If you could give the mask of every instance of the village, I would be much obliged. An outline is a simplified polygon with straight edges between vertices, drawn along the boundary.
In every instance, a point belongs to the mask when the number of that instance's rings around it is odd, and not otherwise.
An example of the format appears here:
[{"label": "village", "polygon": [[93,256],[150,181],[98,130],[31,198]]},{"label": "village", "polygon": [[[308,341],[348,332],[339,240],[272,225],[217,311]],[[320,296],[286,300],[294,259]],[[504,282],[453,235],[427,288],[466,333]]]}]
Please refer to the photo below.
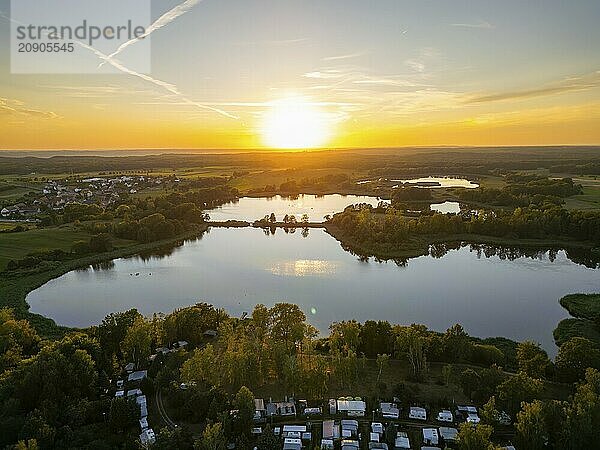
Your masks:
[{"label": "village", "polygon": [[131,175],[121,175],[112,177],[95,177],[78,179],[68,178],[56,180],[49,180],[39,185],[32,185],[29,193],[24,195],[17,203],[3,205],[0,209],[1,220],[8,221],[38,222],[39,220],[36,216],[43,213],[60,212],[69,204],[76,203],[90,205],[97,205],[103,208],[117,202],[124,196],[136,194],[145,189],[167,187],[179,182],[176,177]]},{"label": "village", "polygon": [[[254,440],[258,441],[263,433],[269,430],[279,439],[281,450],[309,450],[313,449],[332,450],[404,450],[409,449],[436,450],[457,448],[458,426],[464,422],[476,428],[481,421],[478,408],[470,404],[450,404],[445,408],[428,408],[418,404],[405,405],[396,397],[370,404],[364,398],[350,396],[318,400],[294,399],[291,395],[279,400],[255,398],[252,434]],[[139,409],[139,441],[143,447],[151,449],[156,440],[156,432],[149,422],[150,410],[157,409],[155,428],[166,424],[171,430],[181,427],[169,417],[159,392],[155,392],[153,401],[143,391],[143,382],[153,381],[148,378],[148,369],[136,370],[135,363],[128,363],[123,370],[123,377],[114,383],[114,398],[126,398],[136,405],[136,413]],[[187,350],[189,343],[185,341],[178,341],[167,347],[156,348],[155,353],[148,358],[149,366],[158,357],[165,358],[181,350]],[[511,417],[505,412],[500,412],[498,423],[506,437],[505,441],[509,443],[513,434]],[[204,334],[207,339],[216,338],[217,332],[209,329]],[[184,392],[191,387],[191,383],[179,383],[178,388]],[[507,444],[501,450],[515,450],[514,446]],[[228,414],[234,418],[240,411],[230,410]],[[227,448],[231,450],[236,449],[232,442]]]}]

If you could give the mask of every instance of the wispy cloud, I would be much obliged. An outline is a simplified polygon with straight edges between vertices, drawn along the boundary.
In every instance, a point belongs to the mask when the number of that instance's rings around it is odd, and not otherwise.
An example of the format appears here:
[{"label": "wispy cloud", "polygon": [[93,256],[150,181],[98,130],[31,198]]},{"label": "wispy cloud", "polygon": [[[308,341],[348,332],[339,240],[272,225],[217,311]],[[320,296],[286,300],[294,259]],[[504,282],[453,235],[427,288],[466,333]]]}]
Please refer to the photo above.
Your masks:
[{"label": "wispy cloud", "polygon": [[340,55],[331,56],[322,58],[322,61],[336,61],[350,59],[359,57],[364,55],[366,53],[362,52],[354,52],[356,53],[352,53]]},{"label": "wispy cloud", "polygon": [[57,114],[51,111],[45,111],[29,108],[21,101],[13,99],[4,98],[0,98],[0,115],[17,116],[24,116],[35,117],[45,119],[54,119],[59,117]]},{"label": "wispy cloud", "polygon": [[406,65],[415,71],[421,73],[425,71],[425,65],[423,62],[415,60],[409,60],[405,61]]},{"label": "wispy cloud", "polygon": [[473,104],[509,100],[515,100],[573,92],[582,91],[600,87],[600,70],[592,73],[581,76],[575,76],[542,86],[528,89],[510,91],[470,96],[465,103],[469,103]]},{"label": "wispy cloud", "polygon": [[454,23],[450,26],[463,28],[480,29],[495,29],[496,27],[495,25],[487,21],[478,21],[480,22],[472,23]]}]

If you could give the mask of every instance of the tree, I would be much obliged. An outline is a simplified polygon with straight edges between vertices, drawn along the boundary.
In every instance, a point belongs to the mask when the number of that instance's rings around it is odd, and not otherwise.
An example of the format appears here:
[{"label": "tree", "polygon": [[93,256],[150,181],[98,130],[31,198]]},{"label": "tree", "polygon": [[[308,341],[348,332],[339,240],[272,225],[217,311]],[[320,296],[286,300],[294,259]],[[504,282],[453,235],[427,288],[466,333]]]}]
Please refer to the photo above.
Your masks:
[{"label": "tree", "polygon": [[156,441],[150,448],[153,450],[169,450],[174,449],[189,450],[193,450],[194,446],[194,440],[191,431],[186,427],[179,427],[173,430],[172,430],[164,426],[156,435]]},{"label": "tree", "polygon": [[586,371],[585,381],[577,386],[576,392],[572,400],[566,409],[566,418],[564,425],[561,441],[561,448],[566,450],[587,449],[596,448],[600,440],[600,427],[597,426],[600,422],[600,371],[591,368]]},{"label": "tree", "polygon": [[238,411],[236,420],[237,430],[238,434],[243,434],[250,435],[255,410],[254,395],[246,386],[242,386],[235,396],[234,403],[234,408]]},{"label": "tree", "polygon": [[201,440],[195,442],[194,447],[197,450],[226,450],[226,440],[222,424],[218,422],[213,424],[207,424],[202,436]]},{"label": "tree", "polygon": [[480,411],[480,415],[482,423],[490,425],[497,425],[498,423],[500,413],[496,408],[496,400],[494,395],[489,400],[483,407]]},{"label": "tree", "polygon": [[399,353],[406,353],[411,367],[411,374],[414,380],[419,381],[424,381],[428,368],[425,350],[426,328],[416,325],[412,325],[409,327],[402,327],[395,330],[396,336],[396,347]]},{"label": "tree", "polygon": [[531,403],[523,403],[522,409],[517,415],[515,426],[517,433],[517,437],[518,448],[525,450],[544,450],[547,446],[548,438],[543,413],[543,404],[538,400]]},{"label": "tree", "polygon": [[269,311],[269,318],[271,339],[282,341],[288,350],[293,348],[296,344],[302,341],[307,330],[306,323],[306,317],[298,305],[286,303],[276,303]]},{"label": "tree", "polygon": [[110,406],[109,419],[109,423],[112,430],[119,433],[124,432],[133,427],[135,427],[140,416],[140,410],[135,401],[129,398],[112,398]]},{"label": "tree", "polygon": [[281,450],[281,439],[277,436],[274,433],[269,424],[264,429],[262,433],[257,442],[257,450]]},{"label": "tree", "polygon": [[138,367],[150,356],[153,334],[152,325],[141,316],[136,318],[133,324],[128,329],[122,345],[126,357]]},{"label": "tree", "polygon": [[466,396],[471,400],[472,398],[473,392],[479,389],[480,383],[480,376],[475,370],[468,368],[463,371],[460,376],[460,381],[461,387]]},{"label": "tree", "polygon": [[548,367],[551,363],[546,352],[540,347],[540,345],[531,341],[525,341],[518,344],[517,349],[517,357],[518,369],[529,377],[536,378],[543,378]]},{"label": "tree", "polygon": [[472,347],[470,341],[469,336],[460,324],[456,324],[449,328],[448,328],[444,336],[445,353],[450,357],[452,362],[463,360],[468,357]]},{"label": "tree", "polygon": [[509,377],[497,387],[497,398],[508,412],[514,416],[520,410],[521,402],[531,402],[538,396],[542,389],[543,383],[539,380],[531,378],[521,372],[516,375]]},{"label": "tree", "polygon": [[387,354],[379,354],[376,359],[378,370],[378,374],[377,381],[379,382],[381,378],[383,370],[389,365],[389,355]]},{"label": "tree", "polygon": [[469,423],[462,423],[459,427],[459,432],[457,436],[458,450],[494,450],[495,448],[490,439],[493,431],[492,426],[480,424],[476,426]]},{"label": "tree", "polygon": [[593,368],[600,369],[600,350],[594,346],[592,342],[586,338],[580,337],[573,337],[561,345],[556,360],[556,365],[560,376],[563,380],[573,382],[582,379],[585,375],[587,368]]},{"label": "tree", "polygon": [[346,354],[351,351],[357,352],[360,344],[360,336],[361,326],[357,321],[354,320],[350,321],[333,322],[330,326],[330,334],[329,341],[331,349],[343,353],[341,354]]}]

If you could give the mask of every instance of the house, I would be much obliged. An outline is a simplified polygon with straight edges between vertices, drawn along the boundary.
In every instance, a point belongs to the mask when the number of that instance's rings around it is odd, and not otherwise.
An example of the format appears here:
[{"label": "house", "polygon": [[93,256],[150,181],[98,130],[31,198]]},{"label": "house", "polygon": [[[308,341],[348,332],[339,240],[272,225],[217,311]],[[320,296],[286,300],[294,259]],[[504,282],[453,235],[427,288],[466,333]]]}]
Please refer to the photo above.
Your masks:
[{"label": "house", "polygon": [[285,438],[284,441],[283,450],[302,450],[302,443],[301,439],[293,438]]},{"label": "house", "polygon": [[125,395],[125,391],[123,390],[117,390],[115,394],[115,398],[124,397]]},{"label": "house", "polygon": [[386,443],[374,442],[370,442],[368,445],[369,450],[388,450],[388,447]]},{"label": "house", "polygon": [[334,441],[331,439],[322,439],[321,442],[320,448],[323,450],[334,450]]},{"label": "house", "polygon": [[341,420],[341,437],[343,438],[358,437],[358,430],[359,426],[357,420]]},{"label": "house", "polygon": [[470,414],[467,415],[466,420],[467,423],[478,424],[480,423],[480,419],[478,415],[470,413]]},{"label": "house", "polygon": [[135,365],[132,361],[125,366],[125,371],[128,372],[133,372],[135,369]]},{"label": "house", "polygon": [[148,424],[147,417],[141,417],[143,418],[139,419],[139,423],[140,425],[141,431],[143,431],[148,428]]},{"label": "house", "polygon": [[117,380],[116,385],[118,389],[123,389],[124,385],[124,380]]},{"label": "house", "polygon": [[375,422],[371,424],[371,432],[374,433],[378,434],[378,436],[383,436],[384,432],[383,424],[378,422]]},{"label": "house", "polygon": [[410,407],[409,416],[410,419],[423,420],[427,420],[427,414],[425,409],[420,407]]},{"label": "house", "polygon": [[142,370],[144,371],[138,371],[130,373],[128,377],[128,382],[134,382],[139,381],[147,377],[147,370]]},{"label": "house", "polygon": [[145,395],[141,395],[136,398],[136,404],[139,406],[140,410],[140,417],[142,418],[147,417],[148,413],[146,396]]},{"label": "house", "polygon": [[281,416],[296,416],[296,410],[295,403],[290,401],[285,401],[287,402],[282,402],[268,403],[266,408],[267,416],[272,416],[276,415]]},{"label": "house", "polygon": [[437,420],[443,422],[453,422],[453,417],[452,413],[448,410],[443,410],[439,412],[437,416]]},{"label": "house", "polygon": [[359,449],[359,445],[358,441],[349,439],[343,439],[341,442],[341,450],[357,450]]},{"label": "house", "polygon": [[337,400],[337,411],[350,417],[364,417],[366,410],[366,403],[358,398],[353,400],[351,397],[343,398],[343,397]]},{"label": "house", "polygon": [[282,433],[284,438],[288,437],[293,438],[301,438],[303,433],[307,432],[307,427],[304,425],[284,425],[283,428]]},{"label": "house", "polygon": [[438,445],[439,443],[439,439],[438,430],[435,428],[423,428],[422,432],[423,434],[423,443],[429,445]]},{"label": "house", "polygon": [[340,426],[336,424],[333,420],[324,420],[322,426],[322,438],[326,440],[328,439],[332,440],[341,438],[340,430]]},{"label": "house", "polygon": [[181,341],[178,341],[173,345],[177,348],[181,348],[185,349],[188,345],[189,344],[188,342],[184,340],[179,340]]},{"label": "house", "polygon": [[332,415],[336,415],[337,413],[337,404],[335,399],[329,399],[329,414]]},{"label": "house", "polygon": [[255,422],[259,422],[265,419],[266,415],[266,410],[264,404],[264,400],[262,399],[255,399],[254,404],[255,402],[255,409],[254,420]]},{"label": "house", "polygon": [[206,330],[203,334],[205,338],[216,338],[218,334],[216,330]]},{"label": "house", "polygon": [[456,428],[446,427],[440,427],[439,429],[439,433],[440,437],[444,440],[445,443],[452,443],[456,442],[458,431]]},{"label": "house", "polygon": [[145,430],[140,434],[140,440],[143,446],[146,447],[155,443],[156,440],[154,432],[151,428],[149,428]]},{"label": "house", "polygon": [[321,415],[322,413],[322,411],[320,407],[309,407],[304,409],[304,415],[308,416],[312,416]]},{"label": "house", "polygon": [[400,410],[396,405],[395,403],[380,402],[380,408],[381,414],[383,418],[394,419],[398,419],[400,414]]},{"label": "house", "polygon": [[372,431],[369,435],[369,442],[378,443],[380,439],[380,437],[378,433],[373,433]]},{"label": "house", "polygon": [[397,432],[397,433],[394,446],[395,449],[410,449],[410,441],[406,432]]},{"label": "house", "polygon": [[142,391],[139,389],[133,389],[127,391],[127,397],[132,397],[132,396],[136,397],[142,395]]}]

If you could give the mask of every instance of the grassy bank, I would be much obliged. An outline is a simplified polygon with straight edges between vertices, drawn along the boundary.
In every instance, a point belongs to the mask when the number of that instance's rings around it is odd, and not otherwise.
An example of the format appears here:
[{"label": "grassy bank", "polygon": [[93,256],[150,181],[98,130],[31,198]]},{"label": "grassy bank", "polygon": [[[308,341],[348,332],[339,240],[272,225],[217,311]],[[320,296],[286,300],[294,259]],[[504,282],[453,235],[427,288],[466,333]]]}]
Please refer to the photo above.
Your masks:
[{"label": "grassy bank", "polygon": [[13,309],[17,317],[29,320],[42,336],[50,338],[59,336],[69,329],[57,325],[52,319],[29,312],[29,306],[25,300],[28,293],[51,280],[60,276],[72,270],[97,264],[119,258],[127,257],[146,252],[151,252],[182,244],[185,240],[195,238],[208,228],[200,225],[196,230],[165,240],[142,244],[138,244],[117,248],[109,252],[101,253],[61,262],[51,262],[39,268],[31,270],[23,270],[0,273],[0,307],[9,307]]},{"label": "grassy bank", "polygon": [[560,299],[560,303],[574,318],[565,319],[560,322],[553,333],[555,341],[559,345],[574,337],[584,337],[595,343],[600,348],[600,294],[571,294]]}]

